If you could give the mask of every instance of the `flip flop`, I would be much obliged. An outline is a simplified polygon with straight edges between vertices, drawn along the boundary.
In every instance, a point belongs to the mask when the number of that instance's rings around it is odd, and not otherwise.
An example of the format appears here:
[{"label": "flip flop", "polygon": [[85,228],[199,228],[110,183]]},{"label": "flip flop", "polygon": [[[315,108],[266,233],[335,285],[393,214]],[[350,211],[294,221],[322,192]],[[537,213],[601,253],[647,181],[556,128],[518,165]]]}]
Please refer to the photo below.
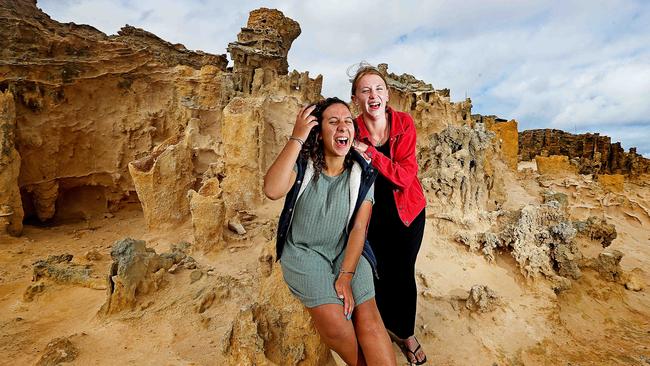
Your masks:
[{"label": "flip flop", "polygon": [[[410,365],[421,365],[426,363],[427,359],[426,354],[423,360],[417,361],[417,355],[416,355],[418,351],[422,348],[420,343],[414,335],[413,337],[415,341],[416,341],[417,345],[416,349],[412,351],[406,345],[405,340],[403,340],[390,331],[388,331],[391,340],[397,344],[407,360]],[[409,358],[409,352],[413,357],[413,358],[417,362],[413,363],[411,362],[411,358]]]},{"label": "flip flop", "polygon": [[[426,363],[427,359],[426,354],[423,359],[419,361],[417,361],[417,352],[422,348],[421,345],[415,336],[414,337],[414,338],[417,343],[417,347],[413,351],[409,349],[406,345],[405,341],[406,340],[402,341],[402,345],[400,347],[405,356],[410,364],[413,365],[421,365]],[[412,363],[410,358],[408,356],[409,352],[413,357],[412,359],[416,360],[416,362]]]}]

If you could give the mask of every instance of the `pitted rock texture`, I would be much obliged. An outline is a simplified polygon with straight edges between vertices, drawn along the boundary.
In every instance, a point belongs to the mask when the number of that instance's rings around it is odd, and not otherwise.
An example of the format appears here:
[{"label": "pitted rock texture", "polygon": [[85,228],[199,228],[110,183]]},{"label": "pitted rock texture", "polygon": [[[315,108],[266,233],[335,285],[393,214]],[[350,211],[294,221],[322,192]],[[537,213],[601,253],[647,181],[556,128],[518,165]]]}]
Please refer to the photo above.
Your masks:
[{"label": "pitted rock texture", "polygon": [[[320,98],[322,77],[310,78],[307,72],[288,72],[286,58],[291,43],[300,32],[298,24],[275,10],[261,9],[252,12],[246,34],[260,36],[258,46],[264,48],[277,65],[272,68],[265,58],[242,67],[249,73],[245,81],[238,71],[228,71],[226,55],[212,55],[169,43],[146,31],[129,26],[122,28],[118,35],[108,36],[87,25],[61,24],[51,19],[36,7],[34,1],[20,0],[7,3],[0,8],[0,36],[3,46],[0,52],[0,90],[3,94],[3,105],[15,107],[15,138],[2,146],[13,146],[18,154],[11,154],[11,168],[2,171],[2,200],[7,200],[3,193],[20,191],[22,201],[0,202],[2,217],[19,216],[22,209],[26,217],[47,220],[73,216],[82,219],[119,209],[122,202],[137,202],[135,187],[127,164],[151,156],[153,148],[178,135],[193,121],[201,138],[188,144],[192,155],[192,170],[190,180],[197,183],[180,194],[186,200],[181,206],[184,221],[188,219],[187,190],[200,190],[202,176],[212,170],[211,164],[228,160],[230,168],[251,165],[243,157],[225,154],[221,145],[223,138],[223,110],[235,96],[249,98],[253,92],[265,107],[259,115],[287,124],[294,119],[295,110],[280,105],[285,96],[294,100],[289,106],[295,106]],[[272,159],[263,155],[277,149],[276,143],[291,132],[282,131],[282,137],[268,132],[250,140],[262,144],[258,161]],[[11,230],[18,233],[20,220],[11,219]],[[244,35],[244,47],[252,51],[251,39]],[[263,120],[244,121],[246,125],[258,126]],[[249,197],[259,196],[259,192],[244,192]],[[274,139],[270,144],[261,143],[268,138]],[[89,199],[78,200],[79,195]]]},{"label": "pitted rock texture", "polygon": [[587,219],[588,220],[574,222],[574,225],[579,235],[583,235],[591,239],[591,240],[600,241],[603,248],[608,247],[615,238],[616,240],[617,234],[616,227],[613,225],[608,223],[605,219],[592,216]]},{"label": "pitted rock texture", "polygon": [[234,63],[233,71],[239,79],[240,91],[247,93],[251,93],[255,69],[268,69],[279,75],[286,75],[288,71],[287,55],[293,41],[300,35],[301,31],[299,24],[279,11],[274,9],[261,8],[251,12],[246,27],[242,28],[237,37],[237,41],[229,44],[228,49]]},{"label": "pitted rock texture", "polygon": [[222,351],[229,364],[246,365],[258,364],[281,365],[328,365],[334,363],[329,349],[321,340],[306,309],[290,292],[282,277],[280,265],[273,259],[274,247],[270,243],[264,247],[260,257],[260,277],[261,285],[257,300],[249,306],[241,309],[226,334],[222,344]]},{"label": "pitted rock texture", "polygon": [[73,255],[69,254],[63,254],[61,255],[52,255],[45,259],[38,260],[33,263],[33,273],[32,282],[38,284],[41,280],[46,279],[60,284],[77,285],[98,289],[105,289],[103,281],[94,274],[94,270],[92,265],[77,264],[72,262]]},{"label": "pitted rock texture", "polygon": [[483,285],[473,285],[470,291],[464,307],[473,312],[485,313],[493,311],[499,306],[501,305],[501,299],[494,291],[487,286]]},{"label": "pitted rock texture", "polygon": [[496,153],[493,143],[494,133],[465,126],[450,126],[441,132],[432,134],[429,141],[428,148],[422,148],[418,155],[418,161],[421,167],[420,176],[424,189],[428,194],[429,199],[428,204],[436,212],[447,217],[454,217],[459,220],[466,214],[492,209],[504,202],[503,182],[498,175],[494,173],[492,158]]},{"label": "pitted rock texture", "polygon": [[0,188],[0,234],[7,233],[14,236],[18,236],[22,233],[23,225],[23,210],[18,183],[21,164],[20,156],[18,152],[15,148],[16,132],[15,108],[14,97],[12,93],[8,91],[6,92],[0,92]]},{"label": "pitted rock texture", "polygon": [[179,251],[158,255],[153,249],[145,247],[145,241],[126,238],[114,243],[111,253],[113,261],[107,279],[107,299],[100,311],[101,314],[110,314],[134,308],[138,300],[138,296],[145,295],[157,289],[163,285],[165,273],[175,264],[179,263],[186,258],[185,254]]},{"label": "pitted rock texture", "polygon": [[399,75],[388,72],[388,64],[381,64],[377,67],[384,75],[387,81],[390,92],[389,106],[410,113],[414,120],[418,133],[418,142],[425,145],[430,134],[440,132],[451,125],[459,126],[466,125],[471,125],[471,101],[468,97],[465,101],[455,103],[450,101],[449,89],[437,89],[409,74],[403,74]]},{"label": "pitted rock texture", "polygon": [[71,337],[60,337],[54,339],[48,343],[41,357],[35,365],[38,366],[56,366],[74,361],[77,357],[79,353],[78,347],[69,339]]},{"label": "pitted rock texture", "polygon": [[623,174],[636,176],[650,173],[650,160],[636,153],[636,148],[630,148],[628,152],[624,151],[619,142],[611,143],[611,138],[597,133],[590,133],[577,135],[554,129],[538,129],[519,132],[519,143],[520,149],[519,154],[520,160],[531,160],[538,155],[564,155],[570,159],[577,158],[580,174]]},{"label": "pitted rock texture", "polygon": [[575,243],[576,230],[556,201],[540,205],[526,205],[521,210],[508,212],[501,212],[498,220],[502,223],[494,228],[498,231],[473,234],[462,230],[456,233],[455,240],[467,246],[473,251],[481,251],[486,258],[491,261],[495,260],[495,250],[501,250],[509,252],[519,265],[522,274],[527,277],[544,276],[554,280],[558,277],[577,279],[581,277],[580,264],[583,258],[582,254]]},{"label": "pitted rock texture", "polygon": [[188,194],[189,198],[194,238],[194,248],[207,252],[216,251],[224,247],[224,242],[222,235],[224,227],[226,210],[222,196],[222,192],[217,178],[211,178],[206,181],[198,192],[190,190]]}]

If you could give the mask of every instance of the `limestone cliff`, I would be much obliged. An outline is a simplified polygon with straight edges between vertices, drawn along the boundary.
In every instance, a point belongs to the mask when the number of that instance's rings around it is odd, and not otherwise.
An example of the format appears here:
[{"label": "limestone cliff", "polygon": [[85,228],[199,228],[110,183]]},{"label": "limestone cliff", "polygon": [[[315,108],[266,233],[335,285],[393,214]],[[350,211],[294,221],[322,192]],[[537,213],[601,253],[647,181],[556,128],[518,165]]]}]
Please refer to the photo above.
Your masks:
[{"label": "limestone cliff", "polygon": [[413,75],[405,74],[398,75],[388,72],[388,64],[381,64],[377,67],[383,72],[387,80],[390,91],[389,105],[399,110],[408,112],[413,116],[418,132],[418,143],[425,143],[430,134],[439,132],[451,125],[471,125],[471,101],[468,97],[465,101],[456,103],[450,102],[450,89],[436,89],[429,84],[417,79]]},{"label": "limestone cliff", "polygon": [[650,173],[650,160],[636,153],[636,148],[630,148],[627,153],[622,148],[620,142],[612,143],[610,137],[601,135],[597,133],[574,134],[554,129],[538,129],[519,132],[520,160],[531,160],[537,155],[547,156],[552,155],[563,155],[575,160],[575,164],[581,174],[622,174],[634,176]]},{"label": "limestone cliff", "polygon": [[[118,209],[121,201],[138,201],[127,163],[148,157],[155,147],[182,132],[192,118],[196,118],[198,132],[203,138],[188,147],[192,159],[189,185],[198,190],[204,173],[214,164],[225,166],[226,172],[210,170],[215,174],[238,174],[245,166],[254,167],[257,175],[274,155],[275,144],[280,139],[273,127],[265,130],[264,125],[292,120],[293,109],[283,107],[285,98],[294,106],[320,97],[321,78],[311,79],[307,73],[287,72],[286,56],[292,41],[301,32],[298,24],[275,10],[261,9],[253,12],[248,25],[229,48],[235,60],[235,71],[226,70],[227,56],[187,50],[184,46],[167,42],[144,30],[125,25],[115,36],[108,36],[90,26],[58,23],[39,10],[32,0],[2,1],[0,8],[0,91],[10,91],[3,98],[3,103],[15,105],[15,141],[9,144],[17,150],[12,165],[21,164],[17,181],[5,187],[9,190],[21,190],[22,207],[4,210],[18,215],[23,208],[27,217],[38,217],[41,221],[56,218],[86,218],[98,213]],[[255,113],[258,118],[239,125],[242,117],[235,106],[243,101],[261,106],[280,106],[280,114],[267,107]],[[253,156],[235,153],[237,137],[255,140],[272,139],[275,143],[259,149],[253,146]],[[247,191],[258,188],[254,183],[243,195],[258,203],[261,194]],[[72,204],[79,196],[89,203],[83,207]],[[267,51],[260,57],[254,42]],[[243,136],[244,126],[250,126],[251,135]],[[231,108],[226,108],[235,97],[239,98]],[[224,110],[234,112],[224,118]],[[264,26],[264,19],[274,20]],[[224,135],[234,140],[223,140]]]}]

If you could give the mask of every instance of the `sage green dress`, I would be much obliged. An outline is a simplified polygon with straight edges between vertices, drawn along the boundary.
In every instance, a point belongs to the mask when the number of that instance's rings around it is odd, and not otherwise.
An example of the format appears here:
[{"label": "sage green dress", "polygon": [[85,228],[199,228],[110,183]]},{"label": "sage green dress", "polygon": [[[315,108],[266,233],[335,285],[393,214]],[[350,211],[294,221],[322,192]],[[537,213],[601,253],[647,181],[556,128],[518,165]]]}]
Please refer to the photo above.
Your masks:
[{"label": "sage green dress", "polygon": [[[280,259],[284,278],[290,290],[306,307],[310,308],[325,304],[343,304],[342,300],[338,298],[334,285],[344,257],[344,251],[347,239],[346,230],[350,204],[350,170],[346,169],[340,176],[330,177],[321,173],[317,181],[311,180],[296,203],[290,230]],[[361,255],[351,283],[351,286],[356,306],[374,297],[374,287],[371,267],[366,258]],[[364,199],[374,203],[373,186]]]}]

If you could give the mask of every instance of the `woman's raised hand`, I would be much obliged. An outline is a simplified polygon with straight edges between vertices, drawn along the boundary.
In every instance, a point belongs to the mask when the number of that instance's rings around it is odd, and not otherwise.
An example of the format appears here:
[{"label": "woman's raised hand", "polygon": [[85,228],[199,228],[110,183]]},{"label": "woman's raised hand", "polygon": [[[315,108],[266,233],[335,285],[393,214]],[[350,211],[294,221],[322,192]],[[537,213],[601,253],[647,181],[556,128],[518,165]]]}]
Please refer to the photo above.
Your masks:
[{"label": "woman's raised hand", "polygon": [[307,139],[312,128],[318,124],[317,118],[311,115],[316,106],[312,105],[310,106],[306,106],[300,109],[296,118],[296,121],[292,133],[292,137],[299,139],[304,143]]}]

